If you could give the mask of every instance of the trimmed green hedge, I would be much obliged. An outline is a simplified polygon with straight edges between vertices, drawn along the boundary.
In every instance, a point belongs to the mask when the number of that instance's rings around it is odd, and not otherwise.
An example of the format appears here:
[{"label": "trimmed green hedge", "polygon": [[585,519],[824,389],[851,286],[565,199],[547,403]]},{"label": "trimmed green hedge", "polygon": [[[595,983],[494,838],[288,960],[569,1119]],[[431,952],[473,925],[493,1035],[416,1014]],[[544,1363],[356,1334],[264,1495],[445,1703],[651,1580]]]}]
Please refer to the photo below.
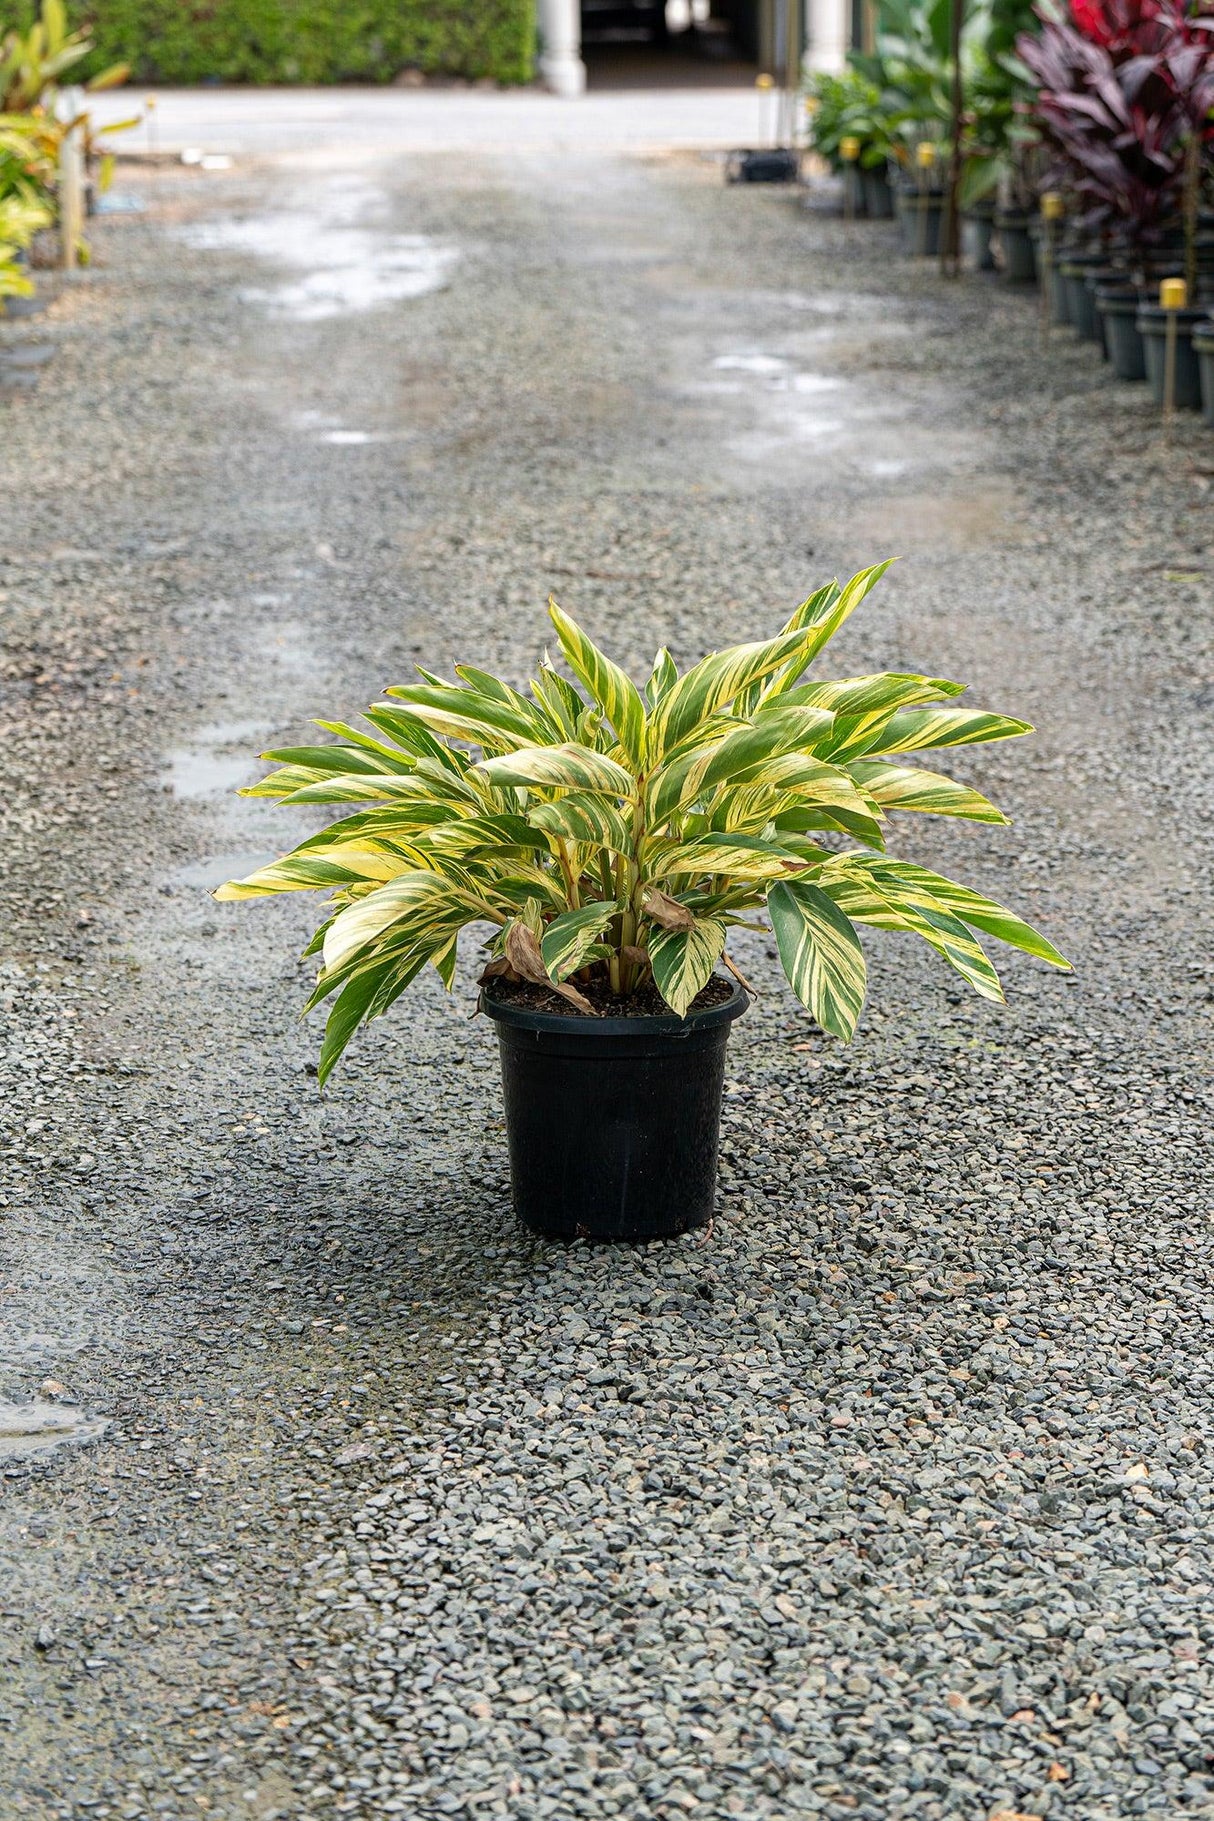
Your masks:
[{"label": "trimmed green hedge", "polygon": [[[90,30],[96,47],[86,74],[119,60],[131,63],[136,82],[186,85],[213,80],[257,84],[325,84],[343,82],[390,82],[403,68],[416,67],[427,73],[519,83],[532,78],[535,48],[534,0],[68,0],[73,24]],[[10,24],[27,25],[36,0],[0,0],[0,38]]]}]

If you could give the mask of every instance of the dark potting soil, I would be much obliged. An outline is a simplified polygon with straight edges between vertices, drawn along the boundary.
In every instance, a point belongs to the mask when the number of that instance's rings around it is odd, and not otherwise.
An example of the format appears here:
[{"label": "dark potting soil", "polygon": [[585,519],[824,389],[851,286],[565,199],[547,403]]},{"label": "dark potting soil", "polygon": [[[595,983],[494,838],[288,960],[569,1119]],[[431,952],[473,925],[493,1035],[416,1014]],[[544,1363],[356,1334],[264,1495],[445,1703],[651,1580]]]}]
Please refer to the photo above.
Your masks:
[{"label": "dark potting soil", "polygon": [[[622,1017],[670,1017],[671,1009],[661,997],[651,979],[624,997],[613,996],[605,980],[594,980],[578,988],[601,1016]],[[576,1007],[542,985],[520,980],[512,982],[499,977],[487,983],[483,991],[499,1001],[542,1012],[577,1018],[586,1017]],[[723,975],[714,974],[692,1003],[691,1013],[727,1001],[733,990],[733,983]]]}]

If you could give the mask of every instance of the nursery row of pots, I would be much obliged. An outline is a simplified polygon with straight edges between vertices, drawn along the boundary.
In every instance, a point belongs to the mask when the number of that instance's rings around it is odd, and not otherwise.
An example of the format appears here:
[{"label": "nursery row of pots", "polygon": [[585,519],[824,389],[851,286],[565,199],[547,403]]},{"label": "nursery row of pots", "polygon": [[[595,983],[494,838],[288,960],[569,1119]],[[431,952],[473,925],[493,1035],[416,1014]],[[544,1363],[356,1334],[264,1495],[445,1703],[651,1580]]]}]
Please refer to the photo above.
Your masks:
[{"label": "nursery row of pots", "polygon": [[[999,207],[992,200],[962,211],[965,251],[978,271],[999,271],[1010,284],[1047,287],[1049,323],[1074,328],[1079,339],[1096,342],[1118,379],[1148,382],[1158,403],[1164,403],[1168,336],[1175,336],[1173,402],[1178,408],[1201,410],[1207,422],[1214,426],[1214,235],[1202,235],[1197,248],[1198,292],[1191,305],[1166,309],[1160,301],[1160,282],[1181,275],[1182,250],[1163,247],[1151,261],[1131,263],[1114,248],[1085,245],[1050,229],[1037,214]],[[844,172],[846,211],[878,221],[897,216],[903,248],[911,256],[938,257],[948,197],[941,187],[890,180],[884,171],[852,168]]]}]

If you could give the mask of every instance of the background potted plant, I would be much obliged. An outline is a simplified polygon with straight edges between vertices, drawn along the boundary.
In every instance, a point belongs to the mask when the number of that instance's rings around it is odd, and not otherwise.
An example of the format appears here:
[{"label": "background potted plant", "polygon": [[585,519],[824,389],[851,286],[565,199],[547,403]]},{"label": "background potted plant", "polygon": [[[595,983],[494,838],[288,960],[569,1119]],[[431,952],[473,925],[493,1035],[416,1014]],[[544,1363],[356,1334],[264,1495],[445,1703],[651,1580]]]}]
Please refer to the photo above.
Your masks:
[{"label": "background potted plant", "polygon": [[[1034,109],[1055,160],[1054,175],[1074,197],[1078,224],[1101,248],[1067,265],[1070,315],[1083,332],[1094,333],[1088,312],[1095,284],[1115,369],[1125,377],[1140,377],[1144,364],[1143,334],[1162,342],[1167,317],[1151,300],[1147,286],[1176,267],[1180,245],[1193,307],[1199,291],[1198,209],[1212,131],[1209,114],[1214,105],[1213,18],[1192,15],[1179,0],[1075,0],[1072,24],[1046,19],[1038,36],[1020,38],[1020,56],[1040,86]],[[1195,307],[1178,313],[1180,390],[1196,392],[1196,368],[1187,337],[1204,312]],[[1122,283],[1107,282],[1120,268]]]},{"label": "background potted plant", "polygon": [[812,595],[772,639],[711,654],[681,675],[664,649],[642,690],[553,603],[552,622],[575,684],[545,660],[525,696],[482,671],[460,664],[453,684],[427,672],[366,712],[370,731],[320,721],[337,743],[265,754],[281,767],[246,794],[302,804],[348,803],[353,810],[270,866],[218,890],[220,900],[329,887],[336,894],[309,949],[322,960],[312,1006],[333,997],[318,1068],[322,1084],[359,1024],[385,1011],[429,963],[450,987],[461,928],[488,926],[490,959],[482,977],[482,1006],[499,1027],[515,1204],[522,1221],[543,1233],[636,1240],[685,1230],[711,1217],[725,1036],[746,1001],[725,946],[732,928],[753,928],[765,908],[788,982],[825,1031],[850,1039],[865,995],[865,963],[855,924],[918,934],[986,998],[1003,996],[975,931],[987,932],[1061,967],[1064,957],[1018,917],[977,893],[884,853],[886,816],[906,809],[1001,824],[1005,818],[979,792],[916,764],[920,751],[1008,738],[1030,731],[1023,721],[956,705],[961,685],[907,673],[806,681],[807,668],[888,567],[884,563]]},{"label": "background potted plant", "polygon": [[847,181],[848,163],[841,151],[846,140],[858,141],[859,151],[854,164],[857,211],[876,219],[893,216],[893,198],[886,172],[896,149],[878,87],[853,69],[836,74],[815,71],[806,82],[808,133],[810,147]]}]

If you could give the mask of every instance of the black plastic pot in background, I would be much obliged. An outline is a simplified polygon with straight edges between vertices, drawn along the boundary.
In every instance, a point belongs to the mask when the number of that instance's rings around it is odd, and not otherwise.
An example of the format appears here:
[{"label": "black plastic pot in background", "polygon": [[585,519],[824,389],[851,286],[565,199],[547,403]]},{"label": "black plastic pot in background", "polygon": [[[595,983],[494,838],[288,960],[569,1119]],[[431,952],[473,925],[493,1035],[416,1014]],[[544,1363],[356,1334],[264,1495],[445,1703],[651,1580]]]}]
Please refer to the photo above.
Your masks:
[{"label": "black plastic pot in background", "polygon": [[997,269],[992,246],[992,238],[994,227],[995,207],[993,202],[987,201],[973,204],[962,212],[962,223],[964,251],[978,271],[991,271]]},{"label": "black plastic pot in background", "polygon": [[999,240],[1002,257],[1002,268],[1004,275],[1010,282],[1028,284],[1036,282],[1037,274],[1035,250],[1030,233],[1030,217],[1023,212],[997,209],[995,217],[995,230]]},{"label": "black plastic pot in background", "polygon": [[939,255],[942,220],[945,202],[944,192],[940,190],[919,191],[915,186],[899,187],[897,195],[898,212],[903,249],[907,254],[934,257]]},{"label": "black plastic pot in background", "polygon": [[1198,363],[1202,410],[1204,421],[1214,428],[1214,318],[1208,318],[1206,322],[1195,327],[1192,336],[1192,347]]},{"label": "black plastic pot in background", "polygon": [[1089,269],[1102,267],[1107,263],[1100,254],[1071,254],[1061,259],[1058,267],[1066,287],[1069,320],[1081,340],[1099,340],[1101,332],[1095,305],[1094,293],[1087,288],[1085,281]]},{"label": "black plastic pot in background", "polygon": [[854,163],[844,164],[842,173],[844,206],[845,214],[853,218],[864,216],[867,212],[862,173]]},{"label": "black plastic pot in background", "polygon": [[860,173],[865,212],[870,219],[892,219],[894,212],[893,194],[885,171],[877,167],[862,169]]},{"label": "black plastic pot in background", "polygon": [[1138,291],[1132,284],[1100,281],[1095,288],[1096,306],[1102,321],[1109,360],[1117,377],[1129,381],[1140,381],[1146,378],[1145,350],[1143,340],[1136,321],[1141,299]]},{"label": "black plastic pot in background", "polygon": [[514,1206],[520,1221],[534,1232],[563,1240],[638,1241],[674,1236],[706,1224],[713,1215],[725,1050],[731,1022],[747,1008],[747,995],[736,985],[728,999],[686,1017],[592,1018],[537,1012],[483,992],[481,1006],[498,1028]]},{"label": "black plastic pot in background", "polygon": [[1146,375],[1157,403],[1164,403],[1167,322],[1170,315],[1176,318],[1176,350],[1174,403],[1178,408],[1201,409],[1202,402],[1198,358],[1192,339],[1194,329],[1207,323],[1208,315],[1206,308],[1192,308],[1169,311],[1156,304],[1140,303],[1136,319],[1137,326],[1144,339]]}]

